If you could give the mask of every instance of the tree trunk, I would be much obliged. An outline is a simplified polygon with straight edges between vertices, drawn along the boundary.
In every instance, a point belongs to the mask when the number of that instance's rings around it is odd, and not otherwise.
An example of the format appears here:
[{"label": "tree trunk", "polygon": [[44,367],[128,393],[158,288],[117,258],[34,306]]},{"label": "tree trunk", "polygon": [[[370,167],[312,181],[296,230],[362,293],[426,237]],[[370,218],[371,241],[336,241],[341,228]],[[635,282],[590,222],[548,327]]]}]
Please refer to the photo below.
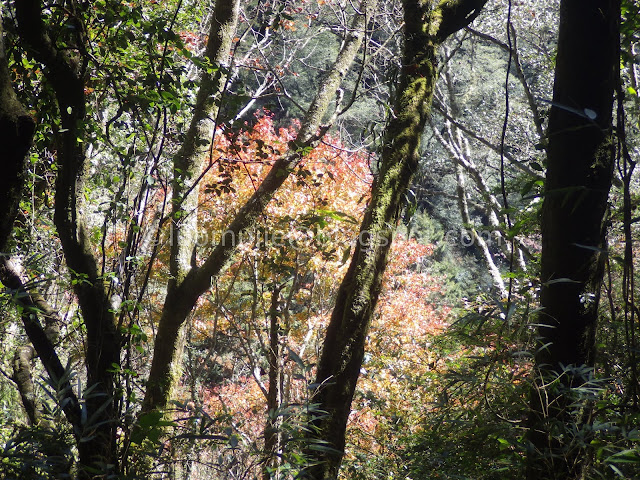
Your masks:
[{"label": "tree trunk", "polygon": [[[86,175],[86,159],[84,149],[84,124],[86,117],[84,60],[79,52],[84,50],[86,40],[81,33],[69,40],[66,49],[58,49],[42,16],[43,7],[39,0],[25,0],[15,4],[18,33],[36,60],[46,66],[45,74],[55,93],[61,120],[61,145],[57,153],[57,171],[54,220],[68,268],[77,278],[74,287],[87,333],[86,354],[87,382],[92,391],[85,399],[88,417],[93,423],[82,425],[78,447],[81,464],[100,471],[104,468],[117,471],[115,405],[113,363],[119,363],[121,347],[112,309],[92,251],[83,214],[84,182]],[[83,468],[79,476],[87,478],[92,475]]]},{"label": "tree trunk", "polygon": [[[0,158],[0,169],[3,173],[0,178],[0,253],[7,255],[7,243],[12,231],[24,185],[26,165],[26,156],[30,147],[35,127],[35,123],[19,101],[12,87],[3,39],[2,12],[0,7],[0,144],[4,150]],[[31,364],[35,353],[33,347],[26,345],[17,348],[13,361],[13,378],[17,385],[30,423],[36,424],[39,409],[34,392],[31,371]],[[0,277],[6,285],[4,276]],[[7,260],[3,258],[3,263]]]},{"label": "tree trunk", "polygon": [[209,62],[218,69],[212,75],[202,72],[193,115],[185,140],[173,161],[172,201],[170,247],[170,278],[167,288],[167,295],[161,317],[154,347],[154,353],[145,396],[143,409],[144,413],[157,407],[165,407],[171,396],[171,390],[177,383],[181,375],[182,352],[184,344],[184,336],[181,332],[181,328],[200,294],[193,291],[185,292],[185,280],[194,267],[197,238],[197,210],[200,174],[210,155],[211,143],[215,134],[216,121],[227,77],[233,40],[236,31],[240,0],[222,0],[215,3],[205,55]]},{"label": "tree trunk", "polygon": [[530,425],[531,448],[528,465],[528,479],[542,478],[565,479],[581,478],[585,447],[584,441],[572,442],[571,432],[576,422],[579,430],[582,415],[573,415],[569,410],[573,400],[572,387],[578,387],[588,380],[594,364],[595,332],[604,264],[608,193],[611,186],[615,151],[612,134],[612,109],[618,57],[620,5],[618,1],[578,0],[563,0],[561,4],[559,34],[553,99],[549,123],[548,163],[542,221],[541,306],[538,349],[536,357],[536,375],[538,382],[532,394]]},{"label": "tree trunk", "polygon": [[[8,90],[1,85],[4,81],[0,77],[0,129],[0,143],[3,147],[3,152],[0,156],[0,168],[3,173],[0,177],[0,232],[0,252],[6,253],[7,242],[10,236],[20,200],[24,183],[24,177],[26,154],[30,146],[35,124],[32,118],[23,110],[14,108],[16,104],[11,105],[11,101],[6,98]],[[0,61],[0,70],[6,69]],[[9,82],[7,88],[12,88]]]},{"label": "tree trunk", "polygon": [[26,156],[31,144],[33,134],[35,130],[35,121],[26,111],[18,99],[13,89],[9,72],[9,68],[3,41],[2,12],[0,7],[0,145],[2,145],[2,153],[0,157],[0,168],[2,172],[0,176],[0,252],[6,253],[7,241],[11,233],[22,193],[26,164]]},{"label": "tree trunk", "polygon": [[35,349],[30,345],[24,345],[17,348],[14,354],[13,361],[13,371],[12,378],[15,382],[21,397],[22,403],[27,415],[30,425],[36,425],[38,420],[40,407],[34,391],[34,387],[31,369],[31,365],[35,355]]},{"label": "tree trunk", "polygon": [[280,463],[281,417],[277,416],[282,400],[282,381],[280,357],[280,324],[279,320],[280,292],[282,287],[274,285],[269,313],[269,348],[267,357],[269,368],[268,376],[269,382],[267,396],[267,413],[264,431],[264,441],[265,461],[263,469],[263,480],[269,480],[273,477],[270,472],[278,467]]},{"label": "tree trunk", "polygon": [[[9,289],[15,292],[16,303],[21,309],[21,315],[25,331],[35,351],[43,365],[50,379],[59,385],[64,404],[63,410],[67,419],[74,429],[74,434],[77,441],[82,438],[81,407],[63,367],[55,350],[54,346],[59,330],[60,320],[40,294],[27,287],[28,282],[22,278],[20,265],[4,256],[0,258],[0,281]],[[22,377],[16,380],[19,384],[21,395],[29,390],[30,373],[23,370],[17,374]],[[29,360],[25,355],[23,351],[19,363],[22,364]],[[45,324],[44,329],[38,319],[39,314],[44,316]],[[22,365],[18,365],[19,369],[23,369]]]},{"label": "tree trunk", "polygon": [[436,55],[438,47],[450,35],[467,25],[477,17],[487,0],[472,0],[442,1],[434,8],[433,1],[415,1],[403,0],[405,27],[404,35],[405,41],[398,92],[385,134],[379,169],[349,268],[339,288],[336,303],[326,334],[318,367],[315,394],[313,400],[324,414],[311,420],[314,437],[309,440],[306,453],[309,463],[303,474],[304,478],[319,480],[336,480],[344,452],[346,427],[364,354],[364,347],[370,323],[377,301],[394,231],[399,217],[403,197],[417,168],[419,157],[419,143],[430,109],[437,76]]}]

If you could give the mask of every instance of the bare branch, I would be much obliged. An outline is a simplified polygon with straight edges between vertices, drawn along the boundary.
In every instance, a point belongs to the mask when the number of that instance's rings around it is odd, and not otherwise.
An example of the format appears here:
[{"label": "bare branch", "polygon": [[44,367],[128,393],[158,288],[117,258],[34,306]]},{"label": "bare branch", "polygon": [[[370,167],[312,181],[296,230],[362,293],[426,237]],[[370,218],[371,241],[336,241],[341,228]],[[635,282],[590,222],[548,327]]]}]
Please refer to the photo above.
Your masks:
[{"label": "bare branch", "polygon": [[[492,143],[488,140],[474,132],[468,127],[464,125],[447,113],[443,107],[439,102],[434,101],[434,108],[447,120],[451,122],[454,126],[462,131],[470,137],[497,153],[500,153],[500,146]],[[532,170],[522,162],[518,160],[509,153],[505,152],[504,155],[506,159],[518,169],[537,179],[544,179],[544,177],[538,173]]]},{"label": "bare branch", "polygon": [[360,8],[368,14],[355,16],[350,30],[332,67],[323,79],[309,108],[295,140],[289,143],[289,152],[276,161],[263,181],[227,227],[221,240],[201,266],[192,266],[183,281],[175,287],[168,290],[157,336],[147,392],[143,407],[145,411],[165,407],[172,382],[171,373],[171,364],[175,357],[179,330],[201,295],[211,287],[212,280],[223,270],[234,253],[244,232],[253,225],[263,209],[303,157],[307,149],[316,145],[331,125],[323,125],[322,121],[344,77],[348,71],[361,45],[367,20],[375,10],[376,0],[363,0]]},{"label": "bare branch", "polygon": [[[516,70],[516,76],[519,80],[524,90],[527,100],[540,141],[542,141],[545,137],[542,118],[539,112],[538,105],[525,76],[517,46],[517,37],[515,29],[511,24],[511,34],[513,41],[513,47],[511,50],[512,56]],[[494,44],[506,51],[509,52],[509,46],[505,43],[490,35],[478,31],[470,27],[465,29],[479,38]]]}]

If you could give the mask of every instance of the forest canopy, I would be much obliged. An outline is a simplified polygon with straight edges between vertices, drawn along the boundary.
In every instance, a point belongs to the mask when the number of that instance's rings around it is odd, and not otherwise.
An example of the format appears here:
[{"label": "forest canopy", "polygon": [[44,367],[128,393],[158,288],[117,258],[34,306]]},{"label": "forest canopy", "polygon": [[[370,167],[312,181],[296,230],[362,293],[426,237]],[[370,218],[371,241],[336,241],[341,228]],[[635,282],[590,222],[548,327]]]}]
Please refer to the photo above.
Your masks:
[{"label": "forest canopy", "polygon": [[639,151],[640,6],[636,0],[393,0],[210,0],[129,1],[19,0],[0,3],[0,337],[0,479],[350,479],[634,479],[640,477],[640,328],[635,279],[639,187],[635,167]]}]

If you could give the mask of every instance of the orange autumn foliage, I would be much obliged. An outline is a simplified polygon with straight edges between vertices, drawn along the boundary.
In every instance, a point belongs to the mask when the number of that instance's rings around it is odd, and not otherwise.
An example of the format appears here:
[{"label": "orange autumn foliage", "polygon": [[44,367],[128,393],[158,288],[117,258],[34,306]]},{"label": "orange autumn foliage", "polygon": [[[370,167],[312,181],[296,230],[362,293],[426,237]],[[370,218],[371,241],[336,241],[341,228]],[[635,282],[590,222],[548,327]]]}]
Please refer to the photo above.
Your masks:
[{"label": "orange autumn foliage", "polygon": [[[327,320],[336,283],[347,267],[346,259],[357,233],[372,179],[367,154],[347,151],[338,139],[328,137],[313,149],[306,152],[300,164],[265,209],[255,229],[244,236],[233,264],[215,283],[213,296],[200,302],[194,318],[195,338],[205,341],[208,336],[226,334],[243,339],[245,349],[261,351],[254,360],[238,355],[239,373],[227,375],[222,385],[206,385],[203,390],[206,405],[212,413],[223,410],[246,418],[253,411],[261,412],[246,433],[263,423],[265,400],[262,389],[247,384],[252,382],[267,385],[264,345],[268,343],[268,313],[275,284],[283,287],[280,341],[284,354],[288,349],[308,359],[305,350],[314,356],[318,330]],[[270,114],[258,116],[256,123],[237,132],[220,132],[216,135],[210,167],[204,176],[200,196],[199,220],[201,235],[199,242],[202,256],[221,238],[224,228],[253,193],[277,157],[285,155],[298,125],[276,129]],[[287,384],[288,400],[297,401],[306,393],[305,383],[294,377],[298,366],[290,357],[281,361]],[[236,406],[229,404],[229,391],[244,390]]]},{"label": "orange autumn foliage", "polygon": [[[302,371],[292,352],[310,366],[315,363],[333,306],[334,294],[345,272],[372,181],[368,154],[346,151],[338,139],[330,138],[305,154],[303,161],[264,210],[256,229],[245,237],[233,264],[216,282],[211,296],[201,302],[194,316],[194,339],[207,343],[218,334],[242,340],[242,347],[233,352],[221,353],[214,360],[223,372],[215,382],[202,384],[199,392],[205,409],[211,416],[225,414],[237,420],[235,426],[245,438],[258,439],[264,427],[268,384],[266,354],[268,348],[269,318],[274,286],[282,288],[279,316],[280,369],[284,379],[285,403],[291,404],[308,402],[306,384],[313,380],[313,370]],[[388,447],[383,440],[391,418],[412,411],[412,407],[423,400],[407,387],[412,376],[428,369],[429,357],[424,345],[445,328],[450,310],[447,306],[436,306],[442,295],[439,282],[423,271],[421,262],[433,252],[433,247],[399,237],[394,242],[367,348],[367,357],[350,421],[351,451],[379,452]],[[297,126],[276,129],[268,113],[238,132],[217,132],[210,167],[203,179],[200,195],[199,222],[203,237],[220,238],[221,231],[253,193],[277,157],[285,154]],[[212,243],[201,241],[199,255],[206,255]]]}]

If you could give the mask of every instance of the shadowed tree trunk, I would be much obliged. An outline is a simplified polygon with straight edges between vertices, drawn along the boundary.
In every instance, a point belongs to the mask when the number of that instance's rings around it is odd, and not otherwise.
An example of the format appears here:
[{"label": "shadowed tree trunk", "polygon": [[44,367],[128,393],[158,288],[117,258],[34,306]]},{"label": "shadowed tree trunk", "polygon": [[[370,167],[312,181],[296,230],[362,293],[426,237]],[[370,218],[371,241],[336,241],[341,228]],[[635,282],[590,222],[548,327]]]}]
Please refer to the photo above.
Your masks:
[{"label": "shadowed tree trunk", "polygon": [[[42,3],[38,0],[25,0],[15,4],[18,33],[36,60],[46,66],[46,78],[54,90],[61,118],[61,143],[57,155],[57,170],[54,221],[69,270],[80,280],[73,284],[86,330],[86,354],[87,384],[94,389],[86,399],[87,417],[92,419],[92,425],[84,424],[78,447],[81,464],[93,468],[118,470],[116,455],[115,414],[113,364],[120,361],[120,340],[110,303],[89,241],[89,237],[83,215],[84,182],[86,174],[86,159],[84,149],[84,123],[86,118],[85,93],[85,61],[77,52],[82,50],[86,41],[80,28],[75,30],[66,48],[60,50],[50,36],[49,27],[42,18]],[[84,468],[79,475],[87,478],[91,475]]]},{"label": "shadowed tree trunk", "polygon": [[[108,293],[108,284],[102,277],[84,217],[91,210],[83,205],[88,164],[85,150],[87,115],[85,92],[88,68],[93,60],[89,54],[91,42],[83,23],[85,4],[70,2],[64,12],[71,28],[59,30],[51,21],[48,7],[38,0],[25,0],[13,3],[19,41],[42,69],[45,80],[54,93],[60,118],[59,145],[56,151],[55,225],[78,302],[80,317],[86,330],[85,338],[87,379],[91,394],[84,399],[83,411],[93,424],[82,426],[77,408],[80,404],[71,392],[65,410],[76,434],[81,467],[79,476],[90,478],[89,467],[101,472],[119,474],[122,470],[117,453],[119,414],[116,403],[114,364],[119,366],[123,343]],[[171,219],[173,231],[169,265],[171,276],[155,341],[153,358],[141,414],[166,407],[180,370],[175,368],[180,362],[180,330],[201,295],[210,288],[212,278],[221,272],[234,252],[241,233],[249,228],[310,147],[314,146],[326,132],[335,116],[326,124],[327,112],[362,43],[366,23],[375,9],[376,0],[362,0],[345,35],[338,56],[322,81],[288,153],[276,161],[264,181],[228,227],[228,235],[200,265],[196,264],[195,252],[198,185],[203,162],[208,156],[218,107],[223,89],[239,11],[240,0],[220,0],[215,3],[212,24],[205,54],[213,66],[220,67],[214,75],[201,79],[192,122],[179,152],[174,158],[174,175]],[[61,378],[64,370],[51,342],[46,343],[46,333],[33,314],[24,317],[26,332],[52,378]],[[11,118],[20,127],[13,127],[21,138],[30,137],[33,127],[31,119],[20,114]],[[17,273],[13,278],[17,289],[26,287]],[[1,225],[4,237],[11,231],[11,221]],[[0,190],[13,199],[13,189]],[[9,266],[4,271],[9,275],[16,274]],[[30,308],[35,302],[25,296]],[[13,103],[2,103],[13,108]]]},{"label": "shadowed tree trunk", "polygon": [[531,448],[528,465],[528,479],[566,479],[582,478],[587,440],[572,439],[571,429],[588,417],[588,412],[572,414],[572,387],[579,387],[589,379],[594,363],[595,333],[604,264],[608,196],[613,176],[614,148],[612,132],[612,107],[618,60],[620,3],[614,0],[605,2],[594,0],[563,0],[561,4],[558,46],[553,99],[549,123],[548,163],[542,221],[541,301],[542,311],[539,317],[539,349],[536,356],[537,387],[532,394],[532,413],[530,417]]},{"label": "shadowed tree trunk", "polygon": [[403,197],[417,168],[419,157],[419,143],[431,106],[437,75],[436,54],[439,47],[446,38],[475,20],[487,0],[444,0],[438,3],[431,0],[404,0],[404,50],[398,90],[384,138],[379,169],[349,268],[339,288],[335,307],[328,327],[318,368],[314,401],[327,414],[311,420],[315,436],[309,441],[306,453],[310,463],[303,473],[304,478],[319,480],[332,480],[337,478],[345,447],[345,433],[352,401],[364,354],[364,347],[372,316],[377,301],[394,231],[399,217]]},{"label": "shadowed tree trunk", "polygon": [[[4,47],[2,23],[2,13],[0,9],[0,141],[3,151],[0,157],[0,168],[2,172],[0,176],[0,255],[3,255],[2,262],[6,262],[7,244],[16,216],[23,189],[26,166],[26,156],[30,147],[35,127],[35,122],[27,113],[17,98],[11,84],[9,73],[9,68]],[[17,385],[26,411],[31,424],[36,423],[37,407],[33,390],[33,383],[31,375],[31,364],[34,354],[33,348],[29,345],[18,347],[15,353],[13,361],[13,378]],[[1,275],[0,279],[5,283],[5,276]],[[0,273],[5,273],[1,268]]]},{"label": "shadowed tree trunk", "polygon": [[[30,423],[35,425],[39,419],[41,406],[36,398],[31,368],[35,355],[39,356],[45,368],[51,377],[60,379],[65,371],[59,362],[53,346],[59,330],[59,319],[39,294],[30,292],[20,275],[19,263],[9,258],[9,240],[22,196],[25,181],[27,156],[35,129],[35,121],[26,111],[18,99],[12,86],[3,38],[2,9],[0,9],[0,164],[2,174],[0,178],[0,281],[13,295],[17,304],[21,307],[20,315],[26,332],[31,344],[17,347],[13,360],[13,380],[15,381]],[[80,429],[80,407],[72,389],[67,381],[64,395],[65,401],[64,411],[69,421],[73,426],[78,440]],[[44,316],[45,328],[39,322],[39,316]],[[59,473],[69,473],[67,469]]]},{"label": "shadowed tree trunk", "polygon": [[[83,433],[72,409],[78,406],[78,399],[70,399],[68,418],[76,430],[81,464],[101,470],[107,465],[115,474],[121,469],[116,454],[118,416],[115,407],[113,364],[119,364],[122,343],[108,295],[95,258],[83,214],[84,185],[87,169],[84,141],[86,116],[85,93],[87,64],[90,60],[86,54],[89,41],[85,36],[81,14],[72,8],[67,13],[76,28],[65,30],[68,38],[61,39],[54,35],[43,5],[39,0],[27,0],[14,3],[18,37],[34,59],[43,66],[44,76],[55,94],[61,122],[60,145],[56,153],[57,171],[54,220],[68,269],[77,281],[73,282],[82,320],[86,328],[86,363],[88,384],[93,394],[85,399],[87,417],[95,421],[95,425]],[[225,238],[201,265],[195,264],[196,212],[199,180],[203,162],[208,156],[215,125],[215,119],[225,81],[240,4],[239,0],[222,0],[215,3],[209,39],[205,54],[213,66],[220,67],[213,76],[202,78],[192,121],[181,149],[175,157],[171,222],[173,229],[170,264],[171,277],[155,341],[155,348],[142,412],[165,408],[179,372],[176,367],[180,362],[180,330],[199,297],[210,288],[212,278],[220,273],[237,247],[237,242]],[[288,153],[277,161],[263,183],[227,228],[235,240],[251,225],[303,156],[306,149],[316,144],[329,127],[323,123],[330,105],[362,42],[365,23],[375,8],[375,0],[363,0],[345,37],[336,60],[323,79]],[[43,329],[31,314],[25,326],[30,339],[52,378],[60,378],[60,362],[51,343],[46,343]],[[14,115],[11,120],[21,127],[12,126],[21,138],[30,137],[34,124],[28,116]],[[2,232],[5,238],[10,231],[12,222],[3,217]],[[19,275],[14,275],[16,288],[25,288]],[[14,189],[6,188],[7,198],[12,201]],[[12,103],[4,101],[3,105],[17,111]],[[14,273],[10,267],[3,270],[9,275]],[[26,357],[22,355],[18,359],[22,364]]]},{"label": "shadowed tree trunk", "polygon": [[2,22],[2,12],[0,9],[0,145],[2,145],[2,152],[0,156],[0,166],[2,173],[0,177],[0,253],[6,253],[7,242],[12,230],[22,192],[26,167],[26,156],[31,144],[33,134],[35,130],[35,121],[25,110],[17,98],[13,90],[9,73],[9,68],[4,47]]}]

